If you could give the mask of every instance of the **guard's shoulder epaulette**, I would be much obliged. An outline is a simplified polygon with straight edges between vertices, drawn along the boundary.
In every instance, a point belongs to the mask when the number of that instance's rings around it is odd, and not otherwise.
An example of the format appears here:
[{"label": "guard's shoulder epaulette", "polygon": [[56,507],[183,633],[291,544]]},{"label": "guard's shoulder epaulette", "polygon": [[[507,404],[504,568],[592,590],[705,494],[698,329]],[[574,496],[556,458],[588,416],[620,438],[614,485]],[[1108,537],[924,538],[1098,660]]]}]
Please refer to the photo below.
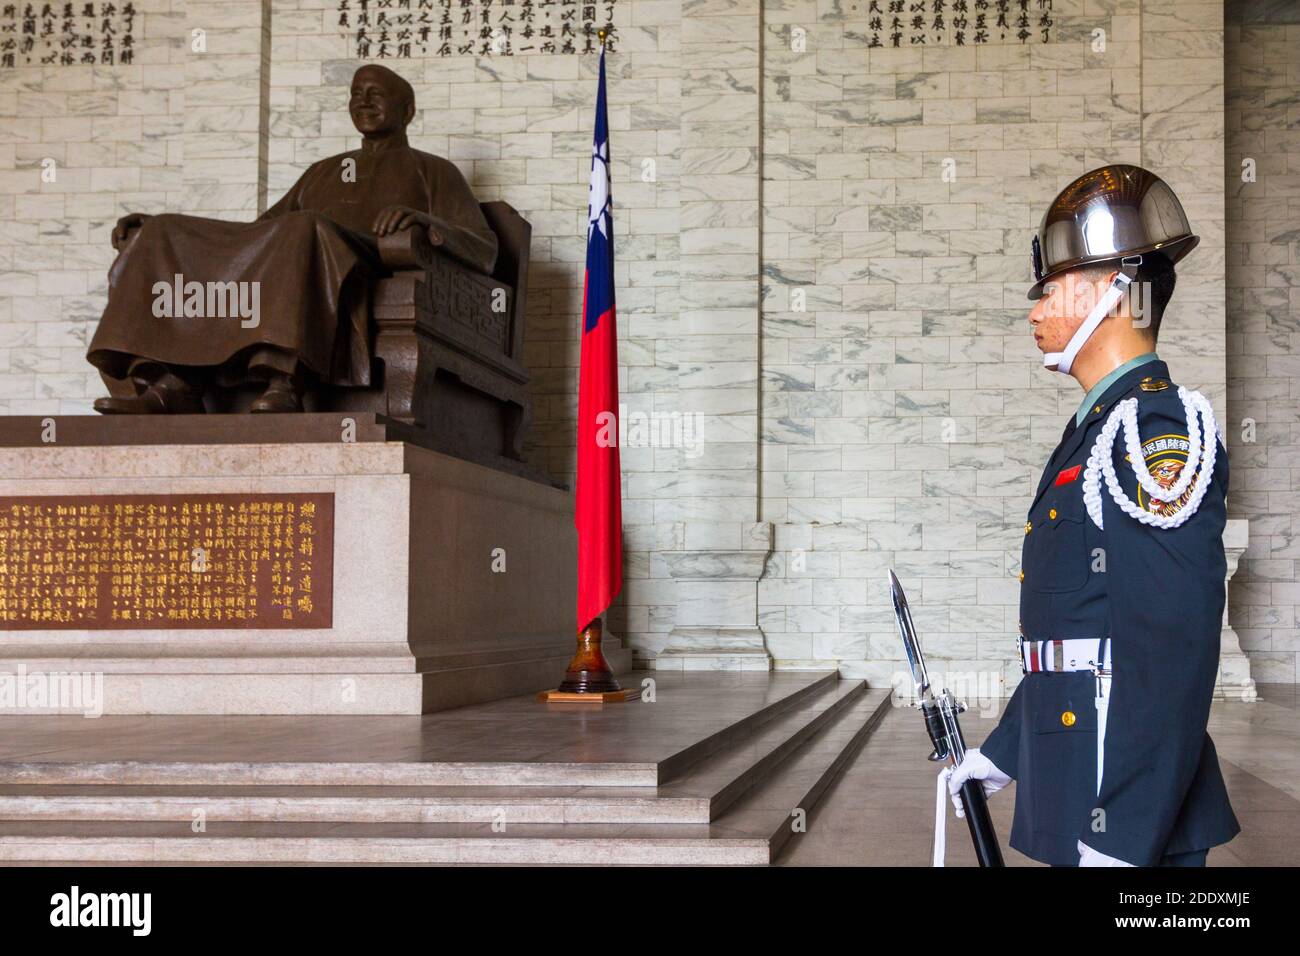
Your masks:
[{"label": "guard's shoulder epaulette", "polygon": [[1139,423],[1149,417],[1168,417],[1182,422],[1186,419],[1186,407],[1182,393],[1186,391],[1167,379],[1152,376],[1148,376],[1135,383],[1122,399],[1131,399],[1135,401]]},{"label": "guard's shoulder epaulette", "polygon": [[1122,394],[1118,400],[1129,398],[1137,398],[1141,404],[1157,397],[1164,398],[1171,396],[1178,398],[1178,386],[1169,379],[1148,375],[1132,383],[1126,392]]}]

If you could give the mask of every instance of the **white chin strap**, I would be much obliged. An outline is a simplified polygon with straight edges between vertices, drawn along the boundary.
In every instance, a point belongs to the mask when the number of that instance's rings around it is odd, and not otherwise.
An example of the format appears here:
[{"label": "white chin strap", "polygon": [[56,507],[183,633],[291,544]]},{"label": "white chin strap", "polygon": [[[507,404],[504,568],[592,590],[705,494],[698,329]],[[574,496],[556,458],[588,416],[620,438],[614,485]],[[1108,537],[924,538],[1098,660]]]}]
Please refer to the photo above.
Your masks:
[{"label": "white chin strap", "polygon": [[[1043,360],[1045,368],[1068,375],[1076,357],[1098,326],[1127,290],[1136,271],[1136,265],[1126,260],[1124,266],[1108,289],[1071,338],[1063,352],[1045,353]],[[1139,256],[1137,262],[1142,262]]]}]

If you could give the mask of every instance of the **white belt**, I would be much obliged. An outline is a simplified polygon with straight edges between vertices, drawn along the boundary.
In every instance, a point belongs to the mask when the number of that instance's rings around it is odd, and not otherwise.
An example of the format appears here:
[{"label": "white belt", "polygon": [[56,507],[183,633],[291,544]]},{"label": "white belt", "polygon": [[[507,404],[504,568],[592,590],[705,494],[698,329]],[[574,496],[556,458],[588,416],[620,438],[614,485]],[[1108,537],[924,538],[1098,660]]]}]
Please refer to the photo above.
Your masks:
[{"label": "white belt", "polygon": [[1033,641],[1022,638],[1020,644],[1022,669],[1025,673],[1043,671],[1065,672],[1072,671],[1096,671],[1098,652],[1102,653],[1101,674],[1111,673],[1110,642],[1108,638],[1096,639],[1089,638]]}]

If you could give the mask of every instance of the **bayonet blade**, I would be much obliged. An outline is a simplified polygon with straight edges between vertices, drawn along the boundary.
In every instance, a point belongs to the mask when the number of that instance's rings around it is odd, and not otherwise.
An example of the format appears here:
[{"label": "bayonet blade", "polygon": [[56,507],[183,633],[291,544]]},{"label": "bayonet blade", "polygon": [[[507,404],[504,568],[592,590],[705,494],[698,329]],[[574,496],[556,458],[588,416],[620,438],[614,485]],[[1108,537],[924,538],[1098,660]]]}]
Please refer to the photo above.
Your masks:
[{"label": "bayonet blade", "polygon": [[912,620],[908,603],[901,583],[891,568],[889,574],[891,596],[901,640],[903,644],[914,683],[914,689],[919,699],[929,690],[928,673]]}]

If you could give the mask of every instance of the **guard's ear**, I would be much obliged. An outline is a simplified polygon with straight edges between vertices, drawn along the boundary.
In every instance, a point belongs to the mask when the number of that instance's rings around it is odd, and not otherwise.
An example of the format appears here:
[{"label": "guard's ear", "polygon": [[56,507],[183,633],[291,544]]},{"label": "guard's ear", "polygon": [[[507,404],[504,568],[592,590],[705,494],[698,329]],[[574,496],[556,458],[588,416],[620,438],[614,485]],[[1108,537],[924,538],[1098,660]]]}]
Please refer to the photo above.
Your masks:
[{"label": "guard's ear", "polygon": [[1095,267],[1087,272],[1087,277],[1093,286],[1094,302],[1099,301],[1106,293],[1114,282],[1119,273],[1117,269],[1106,267]]},{"label": "guard's ear", "polygon": [[408,127],[414,118],[416,110],[415,103],[413,98],[407,98],[403,115],[404,119],[403,125]]}]

